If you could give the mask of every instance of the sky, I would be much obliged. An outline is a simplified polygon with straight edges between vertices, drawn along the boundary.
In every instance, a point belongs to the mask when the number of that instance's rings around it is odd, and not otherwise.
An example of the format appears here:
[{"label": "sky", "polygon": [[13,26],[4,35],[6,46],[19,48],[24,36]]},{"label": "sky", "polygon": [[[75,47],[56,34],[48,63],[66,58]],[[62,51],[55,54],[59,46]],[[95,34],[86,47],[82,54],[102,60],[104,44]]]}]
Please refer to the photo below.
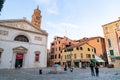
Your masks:
[{"label": "sky", "polygon": [[48,50],[50,47],[50,43],[53,42],[55,36],[65,37],[63,36],[65,36],[73,40],[76,40],[81,39],[84,37],[94,37],[99,36],[104,37],[102,25],[118,20],[118,19],[120,16],[120,0],[13,0],[15,1],[9,0],[5,0],[4,7],[3,5],[2,11],[0,16],[0,20],[11,19],[23,19],[25,16],[28,21],[31,21],[32,16],[34,9],[36,9],[38,5],[41,12],[42,18],[41,29],[46,30],[46,31],[48,34]]}]

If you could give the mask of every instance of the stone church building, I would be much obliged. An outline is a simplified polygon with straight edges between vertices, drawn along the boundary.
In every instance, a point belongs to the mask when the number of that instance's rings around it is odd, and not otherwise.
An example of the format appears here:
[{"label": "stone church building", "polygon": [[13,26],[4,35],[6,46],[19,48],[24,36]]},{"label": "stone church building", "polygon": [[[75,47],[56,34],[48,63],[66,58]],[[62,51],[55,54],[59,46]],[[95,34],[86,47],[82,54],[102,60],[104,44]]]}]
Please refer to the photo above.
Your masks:
[{"label": "stone church building", "polygon": [[31,22],[27,21],[25,18],[21,19],[16,19],[4,20],[0,20],[0,69],[6,68],[11,69],[17,68],[19,65],[22,68],[35,68],[46,67],[47,65],[47,43],[48,33],[46,31],[42,30],[40,26],[41,26],[41,18],[42,20],[41,11],[38,9],[40,8],[38,8],[34,10],[34,13],[33,13]]}]

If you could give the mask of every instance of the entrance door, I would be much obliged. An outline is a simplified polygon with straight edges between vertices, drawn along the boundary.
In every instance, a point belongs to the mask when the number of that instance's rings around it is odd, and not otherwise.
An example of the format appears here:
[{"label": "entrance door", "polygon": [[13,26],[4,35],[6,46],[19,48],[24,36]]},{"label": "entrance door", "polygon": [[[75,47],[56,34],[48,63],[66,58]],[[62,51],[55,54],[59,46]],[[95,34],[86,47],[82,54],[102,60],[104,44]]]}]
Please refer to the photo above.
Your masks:
[{"label": "entrance door", "polygon": [[18,53],[17,55],[16,53],[16,59],[15,64],[15,68],[20,67],[22,67],[23,61],[23,54]]}]

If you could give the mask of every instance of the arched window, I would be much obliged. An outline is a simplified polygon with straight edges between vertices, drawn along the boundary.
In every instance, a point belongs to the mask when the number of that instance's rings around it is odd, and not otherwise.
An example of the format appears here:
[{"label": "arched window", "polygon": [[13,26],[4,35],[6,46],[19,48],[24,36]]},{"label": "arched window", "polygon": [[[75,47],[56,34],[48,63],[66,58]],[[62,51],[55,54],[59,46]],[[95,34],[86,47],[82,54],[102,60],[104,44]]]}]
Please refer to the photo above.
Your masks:
[{"label": "arched window", "polygon": [[17,41],[25,42],[29,42],[28,38],[26,36],[22,35],[18,35],[17,38],[16,36],[14,40]]},{"label": "arched window", "polygon": [[111,42],[109,38],[108,41],[108,46],[111,47]]}]

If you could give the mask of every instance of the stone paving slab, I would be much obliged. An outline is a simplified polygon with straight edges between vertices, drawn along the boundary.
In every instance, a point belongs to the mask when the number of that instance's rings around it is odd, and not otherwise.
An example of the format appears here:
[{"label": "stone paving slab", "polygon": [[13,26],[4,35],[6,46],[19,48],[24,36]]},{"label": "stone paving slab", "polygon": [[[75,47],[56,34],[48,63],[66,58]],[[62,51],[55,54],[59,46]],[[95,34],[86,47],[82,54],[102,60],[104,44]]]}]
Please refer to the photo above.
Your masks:
[{"label": "stone paving slab", "polygon": [[73,72],[70,72],[70,69],[66,69],[68,70],[63,73],[53,74],[49,74],[49,71],[51,71],[51,68],[44,68],[46,69],[42,69],[42,74],[39,74],[39,69],[16,69],[18,70],[14,69],[0,69],[0,80],[120,80],[120,68],[100,68],[100,73],[99,77],[93,76],[91,76],[89,67],[88,69],[74,69]]}]

